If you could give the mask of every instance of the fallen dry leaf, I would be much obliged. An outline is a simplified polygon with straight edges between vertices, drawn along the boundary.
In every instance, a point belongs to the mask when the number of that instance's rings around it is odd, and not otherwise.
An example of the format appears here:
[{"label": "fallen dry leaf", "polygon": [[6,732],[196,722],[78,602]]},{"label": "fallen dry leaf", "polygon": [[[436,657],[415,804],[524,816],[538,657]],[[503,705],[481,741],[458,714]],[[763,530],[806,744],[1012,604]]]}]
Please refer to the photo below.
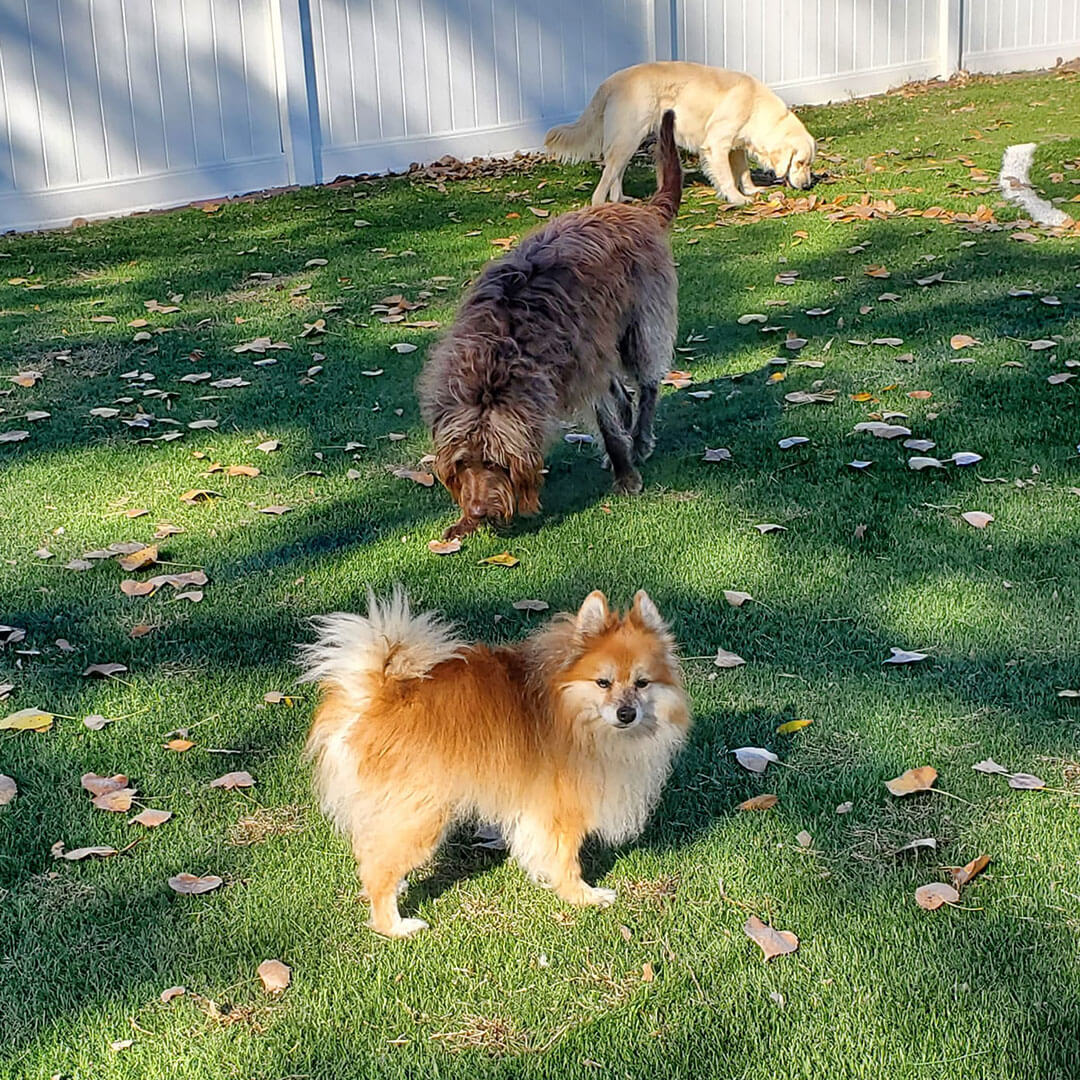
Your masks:
[{"label": "fallen dry leaf", "polygon": [[127,667],[121,663],[97,663],[89,665],[82,673],[83,676],[108,678],[117,676],[128,671]]},{"label": "fallen dry leaf", "polygon": [[267,440],[257,445],[255,449],[268,454],[274,452],[280,449],[282,443],[278,440]]},{"label": "fallen dry leaf", "polygon": [[170,820],[173,814],[169,811],[147,808],[140,813],[129,820],[129,823],[137,823],[149,828],[157,827]]},{"label": "fallen dry leaf", "polygon": [[194,742],[184,738],[174,738],[163,744],[163,748],[171,750],[175,752],[181,753],[186,751],[195,745]]},{"label": "fallen dry leaf", "polygon": [[198,895],[215,890],[223,884],[223,879],[215,875],[197,876],[186,872],[174,876],[168,879],[168,886],[179,894],[188,895]]},{"label": "fallen dry leaf", "polygon": [[167,1003],[177,997],[182,996],[187,992],[186,987],[182,986],[173,986],[161,992],[158,999],[163,1003]]},{"label": "fallen dry leaf", "polygon": [[509,568],[517,566],[520,562],[518,558],[507,552],[502,553],[479,560],[479,564],[500,566]]},{"label": "fallen dry leaf", "polygon": [[46,732],[52,727],[54,715],[32,707],[11,714],[0,720],[0,730],[28,731]]},{"label": "fallen dry leaf", "polygon": [[899,848],[894,853],[895,856],[911,853],[926,849],[936,850],[937,846],[937,839],[933,837],[926,837],[913,840]]},{"label": "fallen dry leaf", "polygon": [[725,669],[735,668],[743,665],[747,662],[741,657],[736,654],[727,651],[719,647],[713,661],[718,668]]},{"label": "fallen dry leaf", "polygon": [[1008,774],[1008,785],[1012,788],[1019,790],[1040,790],[1046,786],[1044,780],[1031,774],[1023,773]]},{"label": "fallen dry leaf", "polygon": [[92,795],[97,796],[124,789],[128,786],[129,779],[126,775],[118,774],[111,777],[98,776],[94,773],[86,773],[81,777],[80,782],[81,787]]},{"label": "fallen dry leaf", "polygon": [[288,506],[280,505],[272,505],[264,508],[260,508],[257,512],[263,514],[280,516],[286,513],[291,512],[292,508]]},{"label": "fallen dry leaf", "polygon": [[961,514],[961,518],[966,522],[976,528],[982,529],[995,520],[994,516],[988,513],[977,511],[970,511]]},{"label": "fallen dry leaf", "polygon": [[91,801],[95,808],[110,812],[127,812],[131,807],[134,796],[138,792],[133,788],[124,788],[117,790],[111,791],[95,796]]},{"label": "fallen dry leaf", "polygon": [[227,790],[232,790],[254,786],[256,781],[248,771],[234,771],[226,774],[210,782],[209,787],[214,788],[219,788]]},{"label": "fallen dry leaf", "polygon": [[779,725],[775,731],[779,734],[791,734],[809,725],[814,721],[807,719],[795,719],[785,722]]},{"label": "fallen dry leaf", "polygon": [[960,868],[953,868],[950,872],[954,887],[958,889],[969,883],[972,879],[989,865],[990,860],[988,855],[981,855]]},{"label": "fallen dry leaf", "polygon": [[264,693],[263,701],[269,704],[283,704],[287,706],[292,707],[296,699],[279,691],[271,691]]},{"label": "fallen dry leaf", "polygon": [[95,846],[78,848],[68,851],[64,851],[62,842],[58,845],[54,845],[52,849],[53,858],[62,858],[68,861],[80,861],[89,857],[109,857],[117,854],[117,849],[110,846]]},{"label": "fallen dry leaf", "polygon": [[535,599],[527,599],[523,600],[515,601],[511,605],[515,610],[533,612],[540,612],[548,610],[550,606],[547,602]]},{"label": "fallen dry leaf", "polygon": [[957,350],[976,345],[981,344],[980,340],[966,334],[955,334],[950,339],[950,345],[953,350]]},{"label": "fallen dry leaf", "polygon": [[942,883],[930,883],[917,888],[915,892],[915,899],[919,906],[929,911],[935,910],[946,904],[952,904],[959,901],[959,894],[956,889],[949,885]]},{"label": "fallen dry leaf", "polygon": [[1009,770],[1000,765],[991,759],[986,759],[973,765],[973,769],[982,773],[996,775],[1009,775]]},{"label": "fallen dry leaf", "polygon": [[426,487],[432,487],[434,484],[434,477],[430,472],[422,471],[418,471],[406,468],[396,468],[391,470],[393,476],[400,478],[412,480],[416,483]]},{"label": "fallen dry leaf", "polygon": [[267,993],[274,994],[282,992],[289,986],[291,979],[291,968],[279,960],[273,959],[261,962],[257,969],[257,973]]},{"label": "fallen dry leaf", "polygon": [[222,497],[220,493],[211,491],[206,489],[190,489],[179,496],[180,501],[190,504],[205,502],[215,498]]},{"label": "fallen dry leaf", "polygon": [[882,661],[883,664],[889,664],[900,665],[920,662],[928,658],[927,654],[915,651],[904,650],[897,647],[890,647],[891,656]]},{"label": "fallen dry leaf", "polygon": [[774,523],[761,523],[753,526],[760,534],[764,535],[783,531],[787,531],[787,527]]},{"label": "fallen dry leaf", "polygon": [[908,770],[896,778],[885,782],[885,785],[892,795],[901,796],[928,790],[932,787],[936,780],[938,775],[937,771],[931,766],[924,766]]},{"label": "fallen dry leaf", "polygon": [[771,809],[778,804],[778,796],[774,794],[761,794],[750,798],[742,802],[736,806],[736,810],[743,811],[759,811]]},{"label": "fallen dry leaf", "polygon": [[748,593],[735,590],[723,590],[723,594],[727,602],[732,606],[738,608],[748,601],[753,601],[752,595]]},{"label": "fallen dry leaf", "polygon": [[763,957],[766,962],[777,956],[791,953],[797,950],[799,943],[797,936],[789,931],[778,931],[764,923],[756,915],[751,915],[744,925],[744,932],[762,949]]},{"label": "fallen dry leaf", "polygon": [[779,762],[778,756],[766,749],[755,747],[743,747],[732,751],[738,763],[749,771],[759,774],[764,773],[770,763]]},{"label": "fallen dry leaf", "polygon": [[427,545],[429,550],[438,555],[448,555],[459,552],[462,547],[462,540],[455,538],[447,541],[437,540],[430,540]]},{"label": "fallen dry leaf", "polygon": [[145,568],[154,564],[158,561],[158,544],[145,546],[137,551],[118,560],[119,564],[125,571],[130,572]]},{"label": "fallen dry leaf", "polygon": [[18,788],[15,780],[11,777],[6,775],[0,774],[0,807],[9,804],[18,795]]}]

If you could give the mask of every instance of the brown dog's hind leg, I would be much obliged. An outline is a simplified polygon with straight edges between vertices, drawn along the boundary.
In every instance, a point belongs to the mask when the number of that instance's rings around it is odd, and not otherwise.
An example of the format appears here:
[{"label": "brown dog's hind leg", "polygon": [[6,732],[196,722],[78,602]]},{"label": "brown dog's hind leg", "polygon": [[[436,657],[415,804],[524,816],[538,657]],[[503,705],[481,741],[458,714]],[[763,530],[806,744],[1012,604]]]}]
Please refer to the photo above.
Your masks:
[{"label": "brown dog's hind leg", "polygon": [[616,491],[626,494],[637,494],[643,489],[642,479],[634,464],[633,455],[633,438],[621,422],[619,403],[610,396],[596,404],[596,418],[602,436],[609,461],[614,474],[614,486]]}]

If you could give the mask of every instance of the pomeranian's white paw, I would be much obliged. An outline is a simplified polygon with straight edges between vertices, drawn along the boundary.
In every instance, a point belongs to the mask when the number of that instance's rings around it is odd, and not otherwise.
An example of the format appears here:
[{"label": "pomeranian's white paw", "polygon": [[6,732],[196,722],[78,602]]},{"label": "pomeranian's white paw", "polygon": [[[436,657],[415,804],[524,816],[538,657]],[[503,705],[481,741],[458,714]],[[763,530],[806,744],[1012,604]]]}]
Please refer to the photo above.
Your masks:
[{"label": "pomeranian's white paw", "polygon": [[387,928],[380,928],[370,924],[371,929],[385,937],[396,939],[409,938],[429,928],[429,924],[424,920],[417,918],[402,918]]},{"label": "pomeranian's white paw", "polygon": [[605,908],[613,905],[617,897],[616,891],[612,889],[586,886],[583,890],[581,904]]}]

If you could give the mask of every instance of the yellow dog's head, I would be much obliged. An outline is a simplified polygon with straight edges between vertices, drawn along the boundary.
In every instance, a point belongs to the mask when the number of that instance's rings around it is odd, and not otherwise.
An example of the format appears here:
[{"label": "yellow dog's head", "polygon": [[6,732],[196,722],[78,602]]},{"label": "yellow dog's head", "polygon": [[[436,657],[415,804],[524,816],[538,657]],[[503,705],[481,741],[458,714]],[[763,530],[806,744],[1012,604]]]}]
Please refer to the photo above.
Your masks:
[{"label": "yellow dog's head", "polygon": [[786,181],[790,186],[800,189],[810,188],[812,181],[811,168],[816,155],[816,142],[796,115],[789,110],[773,132],[772,144],[766,156],[768,163],[778,180]]}]

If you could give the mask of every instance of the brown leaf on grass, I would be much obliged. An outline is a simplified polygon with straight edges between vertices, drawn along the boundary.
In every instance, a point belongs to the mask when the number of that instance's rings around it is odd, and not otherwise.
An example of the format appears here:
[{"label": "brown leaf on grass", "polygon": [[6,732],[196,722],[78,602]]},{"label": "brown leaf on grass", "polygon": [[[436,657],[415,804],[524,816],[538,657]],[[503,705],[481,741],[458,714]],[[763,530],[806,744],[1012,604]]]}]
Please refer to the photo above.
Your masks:
[{"label": "brown leaf on grass", "polygon": [[438,555],[448,555],[456,553],[460,551],[462,547],[462,540],[455,538],[447,541],[437,540],[430,540],[427,546],[430,551]]},{"label": "brown leaf on grass", "polygon": [[997,763],[992,759],[986,759],[977,763],[972,766],[974,770],[985,774],[1009,776],[1009,770]]},{"label": "brown leaf on grass", "polygon": [[961,868],[951,868],[950,873],[953,886],[958,889],[969,883],[972,879],[989,865],[990,859],[988,855],[981,855]]},{"label": "brown leaf on grass", "polygon": [[261,962],[256,970],[266,992],[270,994],[276,994],[282,992],[289,986],[291,979],[291,968],[279,960],[272,959]]},{"label": "brown leaf on grass", "polygon": [[222,494],[205,489],[190,489],[179,496],[180,501],[190,504],[205,502],[215,498],[220,498]]},{"label": "brown leaf on grass", "polygon": [[779,797],[775,794],[760,794],[743,801],[735,807],[737,811],[759,811],[771,809],[777,805]]},{"label": "brown leaf on grass", "polygon": [[257,445],[256,449],[267,454],[280,450],[281,444],[280,440],[272,439],[263,442]]},{"label": "brown leaf on grass", "polygon": [[88,730],[97,731],[103,730],[112,721],[99,714],[92,714],[84,717],[82,723]]},{"label": "brown leaf on grass", "polygon": [[873,278],[881,279],[885,279],[891,276],[890,272],[882,265],[874,265],[866,268],[864,274]]},{"label": "brown leaf on grass", "polygon": [[198,876],[185,872],[169,878],[168,885],[173,891],[183,895],[200,895],[215,890],[223,884],[223,879],[215,875]]},{"label": "brown leaf on grass", "polygon": [[763,957],[766,962],[777,956],[795,952],[799,946],[799,941],[796,935],[790,931],[778,931],[764,923],[756,915],[751,915],[743,927],[745,933],[762,949]]},{"label": "brown leaf on grass", "polygon": [[292,707],[296,699],[279,691],[271,691],[264,694],[264,702],[271,704],[283,704],[287,706]]},{"label": "brown leaf on grass", "polygon": [[937,780],[938,772],[931,766],[924,766],[908,770],[895,778],[884,783],[890,793],[896,796],[905,796],[910,794],[929,790]]},{"label": "brown leaf on grass", "polygon": [[124,789],[128,786],[129,779],[126,775],[118,774],[111,777],[99,776],[94,773],[87,773],[82,775],[80,782],[81,787],[92,795],[97,796]]},{"label": "brown leaf on grass", "polygon": [[83,676],[109,678],[129,671],[125,665],[117,663],[96,663],[88,666],[82,673]]},{"label": "brown leaf on grass", "polygon": [[196,744],[193,741],[183,738],[178,737],[170,740],[163,744],[163,748],[179,753],[185,752]]},{"label": "brown leaf on grass", "polygon": [[129,636],[134,639],[138,639],[149,634],[154,630],[153,626],[144,622],[140,622],[131,628],[129,632]]},{"label": "brown leaf on grass", "polygon": [[89,857],[108,857],[118,854],[117,849],[110,846],[94,846],[78,848],[66,851],[62,841],[52,846],[51,853],[54,858],[62,858],[68,861],[80,861]]},{"label": "brown leaf on grass", "polygon": [[693,375],[688,371],[677,370],[673,369],[668,372],[661,380],[661,385],[665,386],[669,386],[679,389],[689,386],[693,381]]},{"label": "brown leaf on grass", "polygon": [[988,513],[979,511],[971,511],[961,514],[961,518],[970,525],[978,529],[984,529],[987,525],[995,520],[994,516]]},{"label": "brown leaf on grass", "polygon": [[523,599],[525,600],[513,601],[512,606],[515,610],[533,612],[540,612],[548,610],[550,606],[546,601],[535,599]]},{"label": "brown leaf on grass", "polygon": [[245,465],[229,465],[226,470],[227,475],[232,476],[254,477],[259,476],[261,471],[256,467]]},{"label": "brown leaf on grass", "polygon": [[28,731],[45,732],[51,729],[54,719],[53,715],[36,708],[28,708],[11,714],[0,720],[0,730]]},{"label": "brown leaf on grass", "polygon": [[123,788],[118,790],[111,791],[95,796],[91,801],[95,808],[110,812],[127,812],[131,807],[134,796],[138,792],[133,788]]},{"label": "brown leaf on grass", "polygon": [[959,901],[959,894],[956,889],[946,883],[930,883],[916,888],[915,899],[918,905],[928,911],[936,910],[945,904],[953,904]]},{"label": "brown leaf on grass", "polygon": [[723,669],[730,669],[742,666],[746,663],[745,659],[736,654],[719,647],[713,661],[716,667]]},{"label": "brown leaf on grass", "polygon": [[137,551],[118,560],[120,567],[129,573],[155,564],[158,560],[159,549],[157,544],[145,546]]},{"label": "brown leaf on grass", "polygon": [[161,992],[159,999],[161,1002],[166,1004],[175,998],[184,995],[187,991],[185,986],[173,986]]},{"label": "brown leaf on grass", "polygon": [[210,782],[209,787],[230,790],[252,787],[256,782],[248,771],[234,771],[226,774]]},{"label": "brown leaf on grass", "polygon": [[284,505],[272,505],[264,508],[260,508],[257,512],[263,514],[280,516],[286,513],[291,512],[292,508]]},{"label": "brown leaf on grass", "polygon": [[4,806],[12,802],[18,793],[18,788],[16,782],[12,777],[0,774],[0,806]]},{"label": "brown leaf on grass", "polygon": [[148,808],[129,820],[129,823],[137,823],[149,828],[154,828],[160,826],[172,818],[172,812],[168,811]]},{"label": "brown leaf on grass", "polygon": [[965,334],[954,334],[950,339],[950,345],[953,350],[957,350],[976,345],[981,344],[980,340],[969,335]]}]

